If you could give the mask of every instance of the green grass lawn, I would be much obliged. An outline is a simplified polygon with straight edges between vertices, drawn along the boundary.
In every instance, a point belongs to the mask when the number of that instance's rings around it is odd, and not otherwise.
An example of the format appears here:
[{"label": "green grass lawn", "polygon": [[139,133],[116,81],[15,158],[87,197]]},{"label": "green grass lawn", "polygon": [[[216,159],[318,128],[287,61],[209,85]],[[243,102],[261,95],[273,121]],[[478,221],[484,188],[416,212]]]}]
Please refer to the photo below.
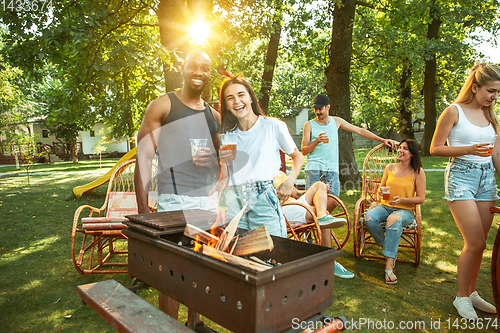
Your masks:
[{"label": "green grass lawn", "polygon": [[[72,189],[96,179],[99,172],[99,161],[87,161],[76,164],[70,163],[58,163],[33,166],[31,173],[57,173],[31,176],[31,186],[27,186],[26,176],[16,176],[0,179],[0,210],[1,214],[0,251],[0,276],[2,280],[0,292],[0,332],[114,332],[112,328],[92,310],[81,302],[74,290],[79,285],[113,278],[126,286],[130,286],[130,278],[125,274],[84,276],[77,273],[71,260],[71,228],[74,212],[82,203],[100,207],[104,201],[105,187],[98,188],[92,194],[77,198],[73,196]],[[392,286],[385,285],[383,262],[379,260],[354,259],[352,237],[348,242],[339,261],[357,276],[353,279],[335,279],[333,305],[325,312],[332,316],[342,315],[355,322],[362,320],[394,322],[396,326],[401,322],[407,323],[421,321],[426,322],[426,328],[413,331],[430,332],[430,320],[441,320],[441,331],[449,331],[458,316],[452,304],[457,288],[456,264],[463,242],[443,197],[443,172],[427,172],[426,202],[422,206],[423,231],[422,254],[420,266],[398,263],[395,270],[398,277],[398,285]],[[486,299],[492,302],[490,271],[492,246],[497,228],[495,223],[488,237],[487,245],[476,289]],[[354,190],[340,194],[352,217],[355,203],[361,193]],[[423,161],[425,168],[444,168],[447,159],[427,157]],[[154,289],[139,291],[139,295],[157,306],[157,293]],[[106,168],[110,168],[116,160],[102,160]],[[13,172],[15,168],[0,168],[0,173]],[[496,318],[478,311],[481,318]],[[214,324],[210,324],[221,332],[228,332]],[[368,332],[366,326],[355,331]],[[182,309],[181,314],[184,322],[186,310]],[[480,331],[491,332],[496,330],[484,328]]]}]

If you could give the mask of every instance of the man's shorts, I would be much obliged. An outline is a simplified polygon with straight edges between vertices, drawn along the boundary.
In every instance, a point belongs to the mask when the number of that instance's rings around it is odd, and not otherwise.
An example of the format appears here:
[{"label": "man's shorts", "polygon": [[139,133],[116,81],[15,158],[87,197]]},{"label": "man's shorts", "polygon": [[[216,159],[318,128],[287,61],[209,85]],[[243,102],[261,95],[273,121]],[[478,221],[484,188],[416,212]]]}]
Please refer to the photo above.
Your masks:
[{"label": "man's shorts", "polygon": [[330,186],[328,193],[336,196],[340,196],[340,185],[339,174],[333,171],[311,170],[305,170],[306,188],[307,191],[312,185],[318,181],[320,181]]},{"label": "man's shorts", "polygon": [[206,197],[193,197],[184,195],[168,194],[160,194],[158,201],[158,212],[198,209],[206,210],[216,212],[218,212],[218,193],[214,193],[212,196]]}]

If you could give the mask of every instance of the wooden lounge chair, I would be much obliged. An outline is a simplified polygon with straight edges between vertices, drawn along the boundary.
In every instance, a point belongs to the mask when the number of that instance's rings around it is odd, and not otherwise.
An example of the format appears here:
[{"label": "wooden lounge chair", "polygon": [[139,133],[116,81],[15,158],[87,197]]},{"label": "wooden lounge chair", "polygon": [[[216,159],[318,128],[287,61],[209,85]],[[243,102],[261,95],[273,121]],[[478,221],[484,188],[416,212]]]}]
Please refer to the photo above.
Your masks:
[{"label": "wooden lounge chair", "polygon": [[[372,149],[366,157],[363,166],[362,196],[357,202],[355,207],[353,232],[354,242],[354,249],[356,258],[362,257],[384,259],[385,256],[364,252],[368,244],[376,244],[364,225],[364,217],[371,205],[380,201],[378,197],[378,189],[382,179],[385,166],[389,164],[398,162],[397,156],[397,152],[381,144]],[[416,205],[416,212],[414,222],[404,227],[399,246],[400,249],[410,249],[413,253],[414,260],[407,260],[398,258],[397,261],[404,262],[411,262],[418,266],[420,261],[420,256],[422,232],[422,227],[420,205]]]},{"label": "wooden lounge chair", "polygon": [[[71,244],[73,263],[78,272],[85,275],[99,273],[127,273],[127,238],[121,231],[127,227],[121,222],[126,218],[124,216],[138,213],[135,193],[134,180],[135,158],[123,163],[117,167],[110,178],[104,203],[100,209],[87,205],[80,206],[75,213],[73,223]],[[156,208],[156,177],[153,177],[150,188],[150,197],[149,204],[151,211]],[[85,213],[88,208],[89,214]],[[156,169],[155,164],[152,169]]]}]

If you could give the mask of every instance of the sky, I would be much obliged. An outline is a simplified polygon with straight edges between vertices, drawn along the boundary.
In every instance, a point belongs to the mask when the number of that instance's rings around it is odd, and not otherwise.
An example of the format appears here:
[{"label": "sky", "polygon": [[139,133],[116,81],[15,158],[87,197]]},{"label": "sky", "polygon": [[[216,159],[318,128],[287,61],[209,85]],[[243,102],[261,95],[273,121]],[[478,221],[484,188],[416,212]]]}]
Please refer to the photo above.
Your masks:
[{"label": "sky", "polygon": [[482,53],[485,54],[486,58],[493,63],[498,64],[500,63],[500,46],[494,46],[487,42],[485,42],[479,45],[478,45],[476,49]]},{"label": "sky", "polygon": [[[497,46],[493,46],[493,44],[485,41],[479,44],[476,48],[476,50],[482,53],[486,56],[486,60],[495,64],[500,64],[500,39],[496,39],[498,43]],[[478,31],[477,34],[478,35],[484,38],[485,40],[494,38],[494,36],[484,31]]]}]

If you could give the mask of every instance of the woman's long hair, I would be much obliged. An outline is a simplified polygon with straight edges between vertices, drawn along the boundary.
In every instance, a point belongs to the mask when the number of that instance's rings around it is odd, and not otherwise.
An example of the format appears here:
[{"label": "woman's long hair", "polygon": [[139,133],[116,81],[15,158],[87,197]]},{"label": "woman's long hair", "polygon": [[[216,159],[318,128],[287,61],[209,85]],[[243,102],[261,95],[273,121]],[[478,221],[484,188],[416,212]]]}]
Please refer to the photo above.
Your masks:
[{"label": "woman's long hair", "polygon": [[237,118],[228,110],[224,96],[224,92],[230,85],[235,84],[239,84],[244,86],[247,90],[251,99],[252,103],[252,109],[254,114],[258,116],[263,114],[255,93],[253,89],[249,83],[238,74],[236,77],[232,77],[228,78],[223,82],[219,91],[219,97],[221,114],[222,122],[222,133],[233,131],[237,128],[238,124]]},{"label": "woman's long hair", "polygon": [[[462,87],[460,92],[454,103],[462,103],[466,104],[471,102],[475,95],[472,91],[472,85],[475,84],[479,88],[491,81],[500,81],[500,68],[496,65],[481,63],[473,66],[467,79]],[[498,134],[500,125],[494,110],[494,101],[488,106],[483,106],[482,108],[485,116],[493,126],[496,133]]]},{"label": "woman's long hair", "polygon": [[400,141],[399,147],[400,145],[401,147],[402,143],[406,142],[409,150],[412,155],[410,162],[411,167],[413,168],[415,172],[419,173],[422,167],[421,160],[418,143],[414,140],[410,139],[405,139]]}]

